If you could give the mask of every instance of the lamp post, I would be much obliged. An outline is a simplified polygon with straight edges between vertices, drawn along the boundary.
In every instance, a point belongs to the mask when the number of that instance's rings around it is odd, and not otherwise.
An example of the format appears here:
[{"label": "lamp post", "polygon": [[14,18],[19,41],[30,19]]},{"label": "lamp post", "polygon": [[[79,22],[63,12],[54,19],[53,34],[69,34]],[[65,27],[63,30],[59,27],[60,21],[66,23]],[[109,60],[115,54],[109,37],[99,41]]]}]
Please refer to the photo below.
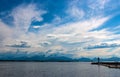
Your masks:
[{"label": "lamp post", "polygon": [[100,58],[98,56],[98,64],[100,64]]}]

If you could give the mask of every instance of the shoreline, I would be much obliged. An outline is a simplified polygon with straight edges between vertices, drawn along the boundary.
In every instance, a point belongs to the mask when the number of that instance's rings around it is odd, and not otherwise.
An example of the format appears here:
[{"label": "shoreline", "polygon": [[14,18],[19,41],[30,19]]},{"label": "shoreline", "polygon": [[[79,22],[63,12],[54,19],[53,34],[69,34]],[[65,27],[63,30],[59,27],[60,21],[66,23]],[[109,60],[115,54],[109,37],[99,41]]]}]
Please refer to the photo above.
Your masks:
[{"label": "shoreline", "polygon": [[42,60],[44,61],[38,60],[0,60],[0,62],[91,62],[89,61],[50,61],[48,60],[49,61],[45,60],[46,61]]}]

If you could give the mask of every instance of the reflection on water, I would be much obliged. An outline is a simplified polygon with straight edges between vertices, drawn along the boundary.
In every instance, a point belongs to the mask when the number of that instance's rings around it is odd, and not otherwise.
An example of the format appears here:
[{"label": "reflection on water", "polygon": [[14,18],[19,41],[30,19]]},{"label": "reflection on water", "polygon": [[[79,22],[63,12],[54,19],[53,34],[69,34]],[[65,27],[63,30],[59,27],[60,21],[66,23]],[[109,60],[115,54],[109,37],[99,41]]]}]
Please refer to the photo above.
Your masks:
[{"label": "reflection on water", "polygon": [[0,62],[0,77],[119,77],[120,71],[120,69],[111,69],[103,66],[95,65],[91,65],[90,63],[76,62]]},{"label": "reflection on water", "polygon": [[98,65],[98,77],[101,77],[100,69],[100,65]]}]

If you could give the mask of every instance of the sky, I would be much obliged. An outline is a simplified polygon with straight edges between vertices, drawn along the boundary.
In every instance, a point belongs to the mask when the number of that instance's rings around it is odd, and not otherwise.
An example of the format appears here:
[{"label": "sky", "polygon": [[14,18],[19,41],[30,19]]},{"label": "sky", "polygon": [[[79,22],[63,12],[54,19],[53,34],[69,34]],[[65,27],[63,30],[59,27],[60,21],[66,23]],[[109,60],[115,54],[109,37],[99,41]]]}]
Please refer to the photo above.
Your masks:
[{"label": "sky", "polygon": [[27,54],[32,53],[32,55],[35,55],[42,52],[46,54],[47,55],[45,56],[54,54],[68,56],[73,57],[71,58],[90,57],[120,57],[120,0],[0,0],[0,54],[8,52],[15,53],[19,51],[20,52],[26,52]]}]

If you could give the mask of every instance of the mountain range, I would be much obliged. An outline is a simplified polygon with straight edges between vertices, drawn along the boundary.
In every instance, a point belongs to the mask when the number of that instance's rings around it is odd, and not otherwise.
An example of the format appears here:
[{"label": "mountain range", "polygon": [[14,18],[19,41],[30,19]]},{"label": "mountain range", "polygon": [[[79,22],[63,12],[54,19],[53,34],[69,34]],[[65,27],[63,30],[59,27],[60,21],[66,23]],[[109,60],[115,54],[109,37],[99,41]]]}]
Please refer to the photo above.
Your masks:
[{"label": "mountain range", "polygon": [[[71,54],[67,54],[57,53],[46,55],[47,54],[42,52],[36,53],[31,53],[23,52],[17,51],[19,52],[8,52],[0,53],[0,61],[34,61],[49,62],[91,62],[95,61],[93,62],[97,61],[97,60],[96,56],[95,58],[82,57],[78,58],[73,58]],[[111,57],[109,58],[100,58],[100,61],[120,61],[120,57]]]}]

